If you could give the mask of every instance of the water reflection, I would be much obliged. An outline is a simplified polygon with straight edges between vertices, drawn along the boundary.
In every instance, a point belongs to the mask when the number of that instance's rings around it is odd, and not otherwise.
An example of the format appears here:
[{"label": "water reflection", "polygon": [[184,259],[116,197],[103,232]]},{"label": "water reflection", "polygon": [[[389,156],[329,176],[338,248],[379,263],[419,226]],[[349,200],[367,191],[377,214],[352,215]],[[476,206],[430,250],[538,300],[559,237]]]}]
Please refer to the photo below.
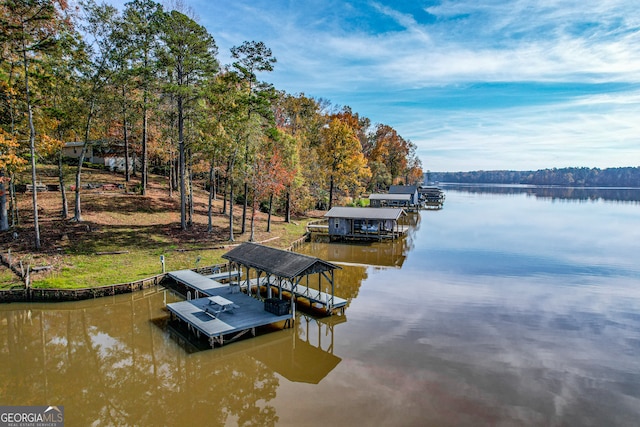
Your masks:
[{"label": "water reflection", "polygon": [[636,188],[616,188],[600,187],[596,188],[574,187],[534,186],[528,185],[499,185],[477,184],[443,184],[442,189],[455,190],[460,192],[473,193],[485,193],[509,195],[520,194],[524,194],[538,198],[552,200],[581,201],[593,201],[624,202],[636,204],[640,204],[640,189]]},{"label": "water reflection", "polygon": [[587,425],[634,426],[640,416],[640,282],[638,209],[633,203],[609,203],[597,197],[591,203],[557,203],[521,192],[505,194],[448,190],[444,210],[421,212],[406,240],[356,245],[312,243],[303,252],[342,263],[336,274],[336,294],[349,300],[346,315],[319,319],[298,313],[296,328],[265,334],[208,351],[185,350],[180,334],[167,329],[164,302],[176,299],[170,294],[137,294],[79,303],[0,306],[0,401],[4,404],[63,404],[69,425],[324,425],[329,422],[342,425],[533,426]]},{"label": "water reflection", "polygon": [[2,335],[0,361],[2,365],[0,402],[5,405],[54,404],[64,405],[68,425],[274,425],[277,420],[276,408],[269,402],[275,397],[281,378],[294,382],[317,384],[340,363],[341,358],[333,354],[334,325],[347,321],[345,316],[337,316],[327,321],[300,316],[296,328],[263,335],[214,350],[192,353],[185,352],[175,338],[158,325],[166,324],[167,314],[164,304],[178,298],[164,291],[148,295],[117,296],[109,299],[56,305],[34,305],[16,304],[0,308],[0,320]]},{"label": "water reflection", "polygon": [[306,247],[301,250],[307,254],[314,254],[314,256],[339,265],[343,265],[373,267],[377,269],[392,268],[401,268],[404,261],[409,250],[407,246],[408,239],[401,239],[388,242],[362,242],[360,241],[347,243],[337,242],[330,244],[325,244],[321,242],[311,242]]}]

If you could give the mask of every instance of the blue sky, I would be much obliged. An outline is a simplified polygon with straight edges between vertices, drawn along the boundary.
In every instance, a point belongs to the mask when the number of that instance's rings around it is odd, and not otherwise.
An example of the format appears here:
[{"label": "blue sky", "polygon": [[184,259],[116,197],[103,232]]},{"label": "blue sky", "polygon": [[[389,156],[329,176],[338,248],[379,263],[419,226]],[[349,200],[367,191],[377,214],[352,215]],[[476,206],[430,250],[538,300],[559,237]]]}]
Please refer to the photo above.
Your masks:
[{"label": "blue sky", "polygon": [[504,169],[522,170],[572,166],[601,167],[640,166],[640,10],[637,0],[406,0],[391,1],[277,0],[184,0],[218,43],[220,63],[230,63],[229,49],[247,40],[263,41],[272,50],[278,61],[273,72],[260,77],[287,92],[327,99],[337,106],[347,105],[374,123],[385,123],[416,144],[425,171],[454,171]]}]

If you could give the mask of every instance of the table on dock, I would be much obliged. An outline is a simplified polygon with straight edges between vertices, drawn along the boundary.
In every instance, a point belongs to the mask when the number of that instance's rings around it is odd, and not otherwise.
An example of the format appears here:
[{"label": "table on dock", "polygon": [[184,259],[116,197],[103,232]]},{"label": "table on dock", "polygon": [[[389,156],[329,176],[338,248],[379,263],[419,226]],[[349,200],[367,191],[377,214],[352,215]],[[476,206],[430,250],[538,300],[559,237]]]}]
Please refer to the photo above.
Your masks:
[{"label": "table on dock", "polygon": [[293,314],[276,315],[264,310],[264,303],[243,293],[232,293],[226,286],[214,289],[208,288],[211,295],[207,297],[167,304],[167,309],[177,318],[187,323],[192,330],[198,335],[202,334],[209,339],[209,343],[213,347],[216,343],[222,345],[227,336],[227,342],[232,341],[249,332],[255,335],[255,328],[291,319],[293,318]]}]

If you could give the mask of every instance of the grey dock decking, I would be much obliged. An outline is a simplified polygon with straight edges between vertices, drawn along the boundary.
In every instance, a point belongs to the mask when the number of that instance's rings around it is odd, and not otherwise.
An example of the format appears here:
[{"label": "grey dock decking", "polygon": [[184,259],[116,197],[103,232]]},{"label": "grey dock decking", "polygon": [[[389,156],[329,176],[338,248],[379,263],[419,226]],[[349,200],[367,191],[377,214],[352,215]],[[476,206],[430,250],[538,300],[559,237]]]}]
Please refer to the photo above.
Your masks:
[{"label": "grey dock decking", "polygon": [[[292,293],[297,297],[301,297],[306,299],[313,303],[318,303],[330,310],[340,309],[345,307],[347,304],[347,300],[306,286],[299,284],[295,286],[295,290],[292,291],[293,285],[291,281],[287,280],[282,280],[280,284],[282,290]],[[278,283],[268,282],[264,277],[260,279],[259,285],[266,286],[269,284],[274,287],[278,287]],[[250,282],[252,286],[258,286],[258,279],[251,279]]]},{"label": "grey dock decking", "polygon": [[[347,300],[334,296],[333,269],[341,268],[318,258],[251,243],[244,243],[222,256],[230,261],[229,269],[234,265],[240,267],[235,272],[238,281],[223,284],[211,278],[231,277],[235,271],[205,276],[191,270],[172,271],[167,275],[186,289],[187,301],[166,304],[171,316],[187,323],[189,329],[199,336],[204,333],[212,347],[217,343],[223,346],[225,338],[232,341],[249,332],[255,335],[255,328],[285,321],[285,328],[291,325],[294,318],[296,298],[304,298],[314,307],[323,307],[330,316],[335,309],[345,309]],[[268,298],[262,301],[251,296],[252,280],[248,280],[250,276],[250,268],[254,268],[257,273],[256,286],[262,274],[266,275],[263,283],[268,285]],[[305,277],[308,285],[310,275],[318,275],[318,291],[299,283]],[[291,302],[282,301],[282,290],[292,294]],[[280,290],[278,299],[271,298],[274,285]],[[320,291],[323,280],[327,289],[331,288],[331,293]],[[242,280],[241,267],[246,268],[246,279]],[[240,291],[241,286],[246,286],[246,294]],[[277,278],[277,284],[268,279]],[[193,290],[195,298],[190,298]]]},{"label": "grey dock decking", "polygon": [[[289,313],[279,316],[264,310],[264,303],[243,293],[231,293],[228,284],[221,287],[213,288],[204,288],[210,293],[210,297],[201,298],[167,304],[168,310],[175,316],[185,322],[195,331],[196,335],[203,334],[208,338],[212,348],[216,343],[223,345],[225,336],[234,334],[227,342],[232,341],[249,332],[255,335],[255,328],[275,323],[281,321],[286,321],[293,318],[293,314]],[[233,304],[233,308],[221,310],[217,307],[212,307],[210,298],[218,296],[228,300]]]},{"label": "grey dock decking", "polygon": [[190,270],[180,270],[178,271],[169,272],[168,275],[176,281],[185,285],[186,286],[209,296],[217,295],[216,290],[220,288],[229,288],[229,284],[223,284],[212,279]]}]

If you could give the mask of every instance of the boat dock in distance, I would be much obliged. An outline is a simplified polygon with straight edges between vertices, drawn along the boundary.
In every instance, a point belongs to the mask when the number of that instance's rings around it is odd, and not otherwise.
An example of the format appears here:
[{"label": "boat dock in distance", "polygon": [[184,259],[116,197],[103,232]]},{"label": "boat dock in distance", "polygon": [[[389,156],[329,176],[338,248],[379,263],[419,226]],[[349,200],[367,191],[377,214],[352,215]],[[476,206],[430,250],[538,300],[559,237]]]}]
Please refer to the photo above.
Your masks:
[{"label": "boat dock in distance", "polygon": [[[333,270],[339,267],[317,258],[252,243],[244,243],[222,256],[230,261],[229,272],[206,276],[191,270],[178,270],[167,274],[186,291],[187,300],[166,305],[173,319],[186,323],[189,330],[199,337],[204,335],[212,347],[234,341],[250,332],[254,337],[256,328],[284,321],[285,329],[293,324],[297,299],[307,300],[310,306],[320,307],[328,315],[337,310],[344,311],[347,301],[334,295]],[[309,284],[311,275],[317,275],[317,290]],[[331,293],[321,291],[322,285],[331,289]],[[268,294],[263,298],[260,291],[261,286]],[[226,279],[229,283],[222,283],[212,278]]]},{"label": "boat dock in distance", "polygon": [[323,232],[328,234],[331,240],[343,240],[347,239],[370,240],[396,239],[408,232],[409,226],[399,224],[399,219],[407,214],[403,208],[381,207],[377,208],[369,207],[333,207],[323,216],[327,219],[325,224],[311,224],[306,227],[311,232]]}]

